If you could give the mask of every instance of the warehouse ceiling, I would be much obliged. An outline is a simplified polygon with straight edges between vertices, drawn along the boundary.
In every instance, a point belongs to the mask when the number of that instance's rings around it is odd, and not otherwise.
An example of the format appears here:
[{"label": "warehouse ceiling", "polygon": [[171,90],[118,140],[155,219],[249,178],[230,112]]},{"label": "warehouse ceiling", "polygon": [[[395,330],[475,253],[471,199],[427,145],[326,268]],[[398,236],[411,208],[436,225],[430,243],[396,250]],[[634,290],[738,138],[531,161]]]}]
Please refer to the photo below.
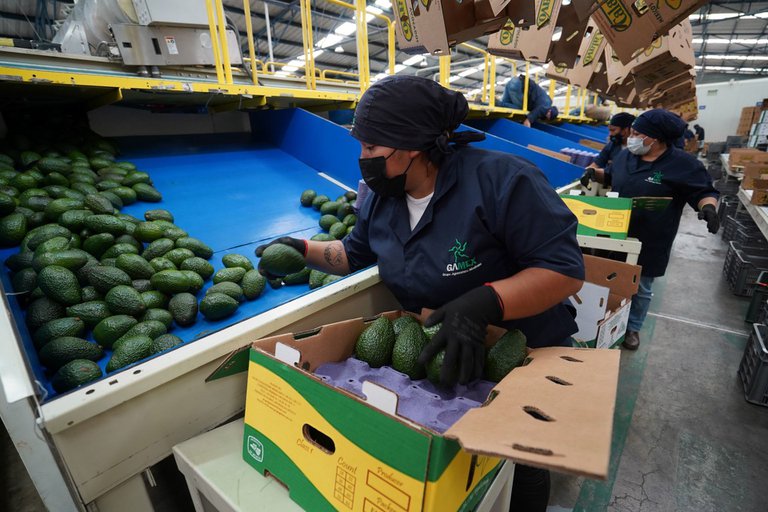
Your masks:
[{"label": "warehouse ceiling", "polygon": [[[693,27],[698,83],[768,76],[768,2],[713,1],[689,17]],[[257,58],[263,61],[271,59],[284,65],[280,68],[286,73],[301,73],[303,53],[299,0],[256,0],[250,2]],[[317,66],[322,69],[350,72],[357,70],[356,34],[352,11],[323,0],[313,0],[312,5],[313,36]],[[66,16],[74,1],[42,0],[0,0],[0,37],[45,40],[52,38],[58,25]],[[370,65],[373,76],[385,72],[387,65],[387,25],[373,14],[382,14],[391,17],[391,0],[368,0],[368,22]],[[479,89],[482,78],[482,59],[480,54],[464,47],[456,47],[453,57],[453,71],[461,76],[455,76],[453,86],[467,91]],[[438,71],[437,58],[414,56],[398,51],[396,71],[403,74],[436,75]],[[244,54],[247,50],[243,2],[239,0],[223,0],[229,22],[238,28]],[[503,83],[512,71],[499,60],[498,82]],[[487,37],[474,41],[475,46],[484,48]],[[268,30],[272,42],[271,55],[267,34]],[[540,66],[533,66],[534,71],[540,70]]]}]

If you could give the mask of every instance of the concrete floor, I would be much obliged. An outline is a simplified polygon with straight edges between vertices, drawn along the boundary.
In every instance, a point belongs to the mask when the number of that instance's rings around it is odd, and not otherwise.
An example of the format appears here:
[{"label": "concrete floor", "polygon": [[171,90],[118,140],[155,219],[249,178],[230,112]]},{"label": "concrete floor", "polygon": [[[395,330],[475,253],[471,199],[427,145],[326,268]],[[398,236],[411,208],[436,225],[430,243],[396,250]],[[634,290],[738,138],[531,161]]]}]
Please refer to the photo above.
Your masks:
[{"label": "concrete floor", "polygon": [[[641,348],[636,352],[622,351],[621,372],[616,410],[610,479],[601,482],[554,474],[550,512],[607,510],[619,512],[680,511],[768,511],[768,409],[746,403],[736,372],[751,325],[743,322],[749,300],[732,296],[721,274],[726,247],[719,236],[709,236],[703,223],[688,208],[684,216],[666,276],[655,283],[651,312],[641,333]],[[27,512],[44,510],[5,431],[0,430],[0,510]]]}]

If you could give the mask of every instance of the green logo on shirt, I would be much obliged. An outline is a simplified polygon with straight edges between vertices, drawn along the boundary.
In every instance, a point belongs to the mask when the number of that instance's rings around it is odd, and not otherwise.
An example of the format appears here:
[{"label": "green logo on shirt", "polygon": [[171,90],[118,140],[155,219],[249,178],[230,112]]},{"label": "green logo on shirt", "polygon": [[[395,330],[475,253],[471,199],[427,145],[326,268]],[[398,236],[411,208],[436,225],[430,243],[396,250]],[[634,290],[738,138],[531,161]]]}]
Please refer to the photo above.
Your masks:
[{"label": "green logo on shirt", "polygon": [[661,171],[656,171],[652,176],[648,177],[645,181],[650,183],[657,184],[662,184],[663,174]]},{"label": "green logo on shirt", "polygon": [[462,242],[455,238],[455,244],[448,250],[453,256],[453,263],[448,263],[446,266],[446,272],[443,276],[463,274],[464,273],[473,270],[481,265],[477,262],[475,257],[473,257],[467,253],[467,242]]}]

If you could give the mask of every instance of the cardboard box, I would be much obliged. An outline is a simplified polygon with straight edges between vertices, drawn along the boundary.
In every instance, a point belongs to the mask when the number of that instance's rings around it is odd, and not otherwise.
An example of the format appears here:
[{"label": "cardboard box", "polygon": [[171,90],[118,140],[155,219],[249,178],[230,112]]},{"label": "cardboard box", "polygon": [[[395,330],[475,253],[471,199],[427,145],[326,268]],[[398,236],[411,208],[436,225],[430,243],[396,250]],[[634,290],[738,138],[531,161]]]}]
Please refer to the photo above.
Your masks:
[{"label": "cardboard box", "polygon": [[764,179],[768,179],[768,163],[762,164],[750,164],[744,165],[742,169],[743,175],[741,186],[744,189],[749,189],[762,188],[755,185],[755,182]]},{"label": "cardboard box", "polygon": [[546,75],[551,78],[582,87],[589,88],[594,74],[600,72],[603,64],[601,60],[606,43],[605,39],[591,20],[581,35],[581,42],[574,65],[570,67],[556,64],[556,61],[551,62]]},{"label": "cardboard box", "polygon": [[585,269],[586,273],[584,283],[580,291],[569,299],[577,312],[576,320],[579,330],[573,337],[581,346],[591,348],[617,348],[623,341],[627,326],[632,297],[637,293],[642,267],[621,262],[588,255],[584,255]]},{"label": "cardboard box", "polygon": [[[641,89],[656,87],[663,82],[693,69],[695,61],[692,45],[692,31],[690,23],[686,18],[680,25],[673,28],[667,35],[657,38],[632,61],[632,70],[637,86]],[[664,90],[660,86],[658,90]]]},{"label": "cardboard box", "polygon": [[751,204],[761,206],[768,206],[768,189],[757,189],[757,188],[752,191],[752,196],[750,202]]},{"label": "cardboard box", "polygon": [[552,43],[552,37],[555,31],[561,6],[561,0],[535,0],[536,20],[535,24],[529,27],[514,25],[510,19],[500,31],[489,36],[488,43],[488,52],[494,55],[537,62],[548,62]]},{"label": "cardboard box", "polygon": [[752,148],[731,148],[729,154],[729,166],[743,165],[753,163],[755,164],[760,163],[768,163],[768,153]]},{"label": "cardboard box", "polygon": [[561,194],[562,199],[566,205],[576,216],[578,220],[577,234],[597,236],[619,239],[626,239],[629,226],[632,207],[632,198],[617,198]]},{"label": "cardboard box", "polygon": [[681,105],[690,101],[696,97],[695,83],[689,79],[662,91],[649,102],[654,106],[658,106],[662,108],[668,108]]},{"label": "cardboard box", "polygon": [[[529,363],[514,370],[493,388],[486,403],[467,412],[442,435],[396,415],[398,395],[369,381],[362,385],[368,400],[332,386],[311,373],[323,363],[343,361],[352,355],[357,338],[368,323],[362,318],[326,325],[308,333],[279,335],[257,341],[251,345],[248,372],[243,457],[255,470],[272,475],[288,487],[292,499],[307,510],[334,509],[376,511],[426,511],[471,510],[482,497],[498,467],[499,457],[530,465],[604,480],[608,472],[619,357],[618,351],[571,348],[545,348],[530,350]],[[488,345],[492,345],[499,331],[489,333]],[[401,312],[384,313],[393,319]]]},{"label": "cardboard box", "polygon": [[[488,19],[477,19],[475,15],[476,6],[473,1],[461,2],[438,0],[430,0],[426,2],[411,2],[404,0],[396,0],[392,6],[398,10],[396,16],[398,48],[406,53],[413,54],[429,53],[435,55],[448,55],[451,47],[459,43],[499,31],[507,21],[507,15],[502,15]],[[479,12],[489,12],[494,8],[479,6]],[[502,1],[496,7],[506,4]],[[481,0],[486,3],[490,0]]]},{"label": "cardboard box", "polygon": [[598,2],[599,8],[593,16],[601,30],[619,58],[624,63],[629,63],[640,52],[652,44],[655,39],[666,34],[674,27],[684,20],[693,12],[706,3],[706,0],[666,0],[662,2],[648,2],[644,0],[607,0]]}]

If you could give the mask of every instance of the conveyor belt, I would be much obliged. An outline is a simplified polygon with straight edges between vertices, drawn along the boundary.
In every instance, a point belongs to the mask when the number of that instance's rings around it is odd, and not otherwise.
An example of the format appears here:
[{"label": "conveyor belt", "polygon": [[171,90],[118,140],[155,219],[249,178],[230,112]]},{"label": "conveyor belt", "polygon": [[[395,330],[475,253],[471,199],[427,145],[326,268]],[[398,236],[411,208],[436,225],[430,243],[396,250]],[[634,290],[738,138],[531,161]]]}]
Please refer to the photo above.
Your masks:
[{"label": "conveyor belt", "polygon": [[594,149],[582,145],[575,142],[541,130],[528,128],[523,125],[507,119],[478,119],[474,120],[470,120],[467,124],[473,127],[514,143],[525,146],[530,144],[554,151],[558,152],[565,148],[572,148],[584,151],[594,152]]},{"label": "conveyor belt", "polygon": [[601,137],[594,135],[589,135],[573,131],[565,127],[537,122],[533,126],[537,129],[571,140],[578,143],[582,139],[586,139],[603,144],[606,142],[605,137]]}]

